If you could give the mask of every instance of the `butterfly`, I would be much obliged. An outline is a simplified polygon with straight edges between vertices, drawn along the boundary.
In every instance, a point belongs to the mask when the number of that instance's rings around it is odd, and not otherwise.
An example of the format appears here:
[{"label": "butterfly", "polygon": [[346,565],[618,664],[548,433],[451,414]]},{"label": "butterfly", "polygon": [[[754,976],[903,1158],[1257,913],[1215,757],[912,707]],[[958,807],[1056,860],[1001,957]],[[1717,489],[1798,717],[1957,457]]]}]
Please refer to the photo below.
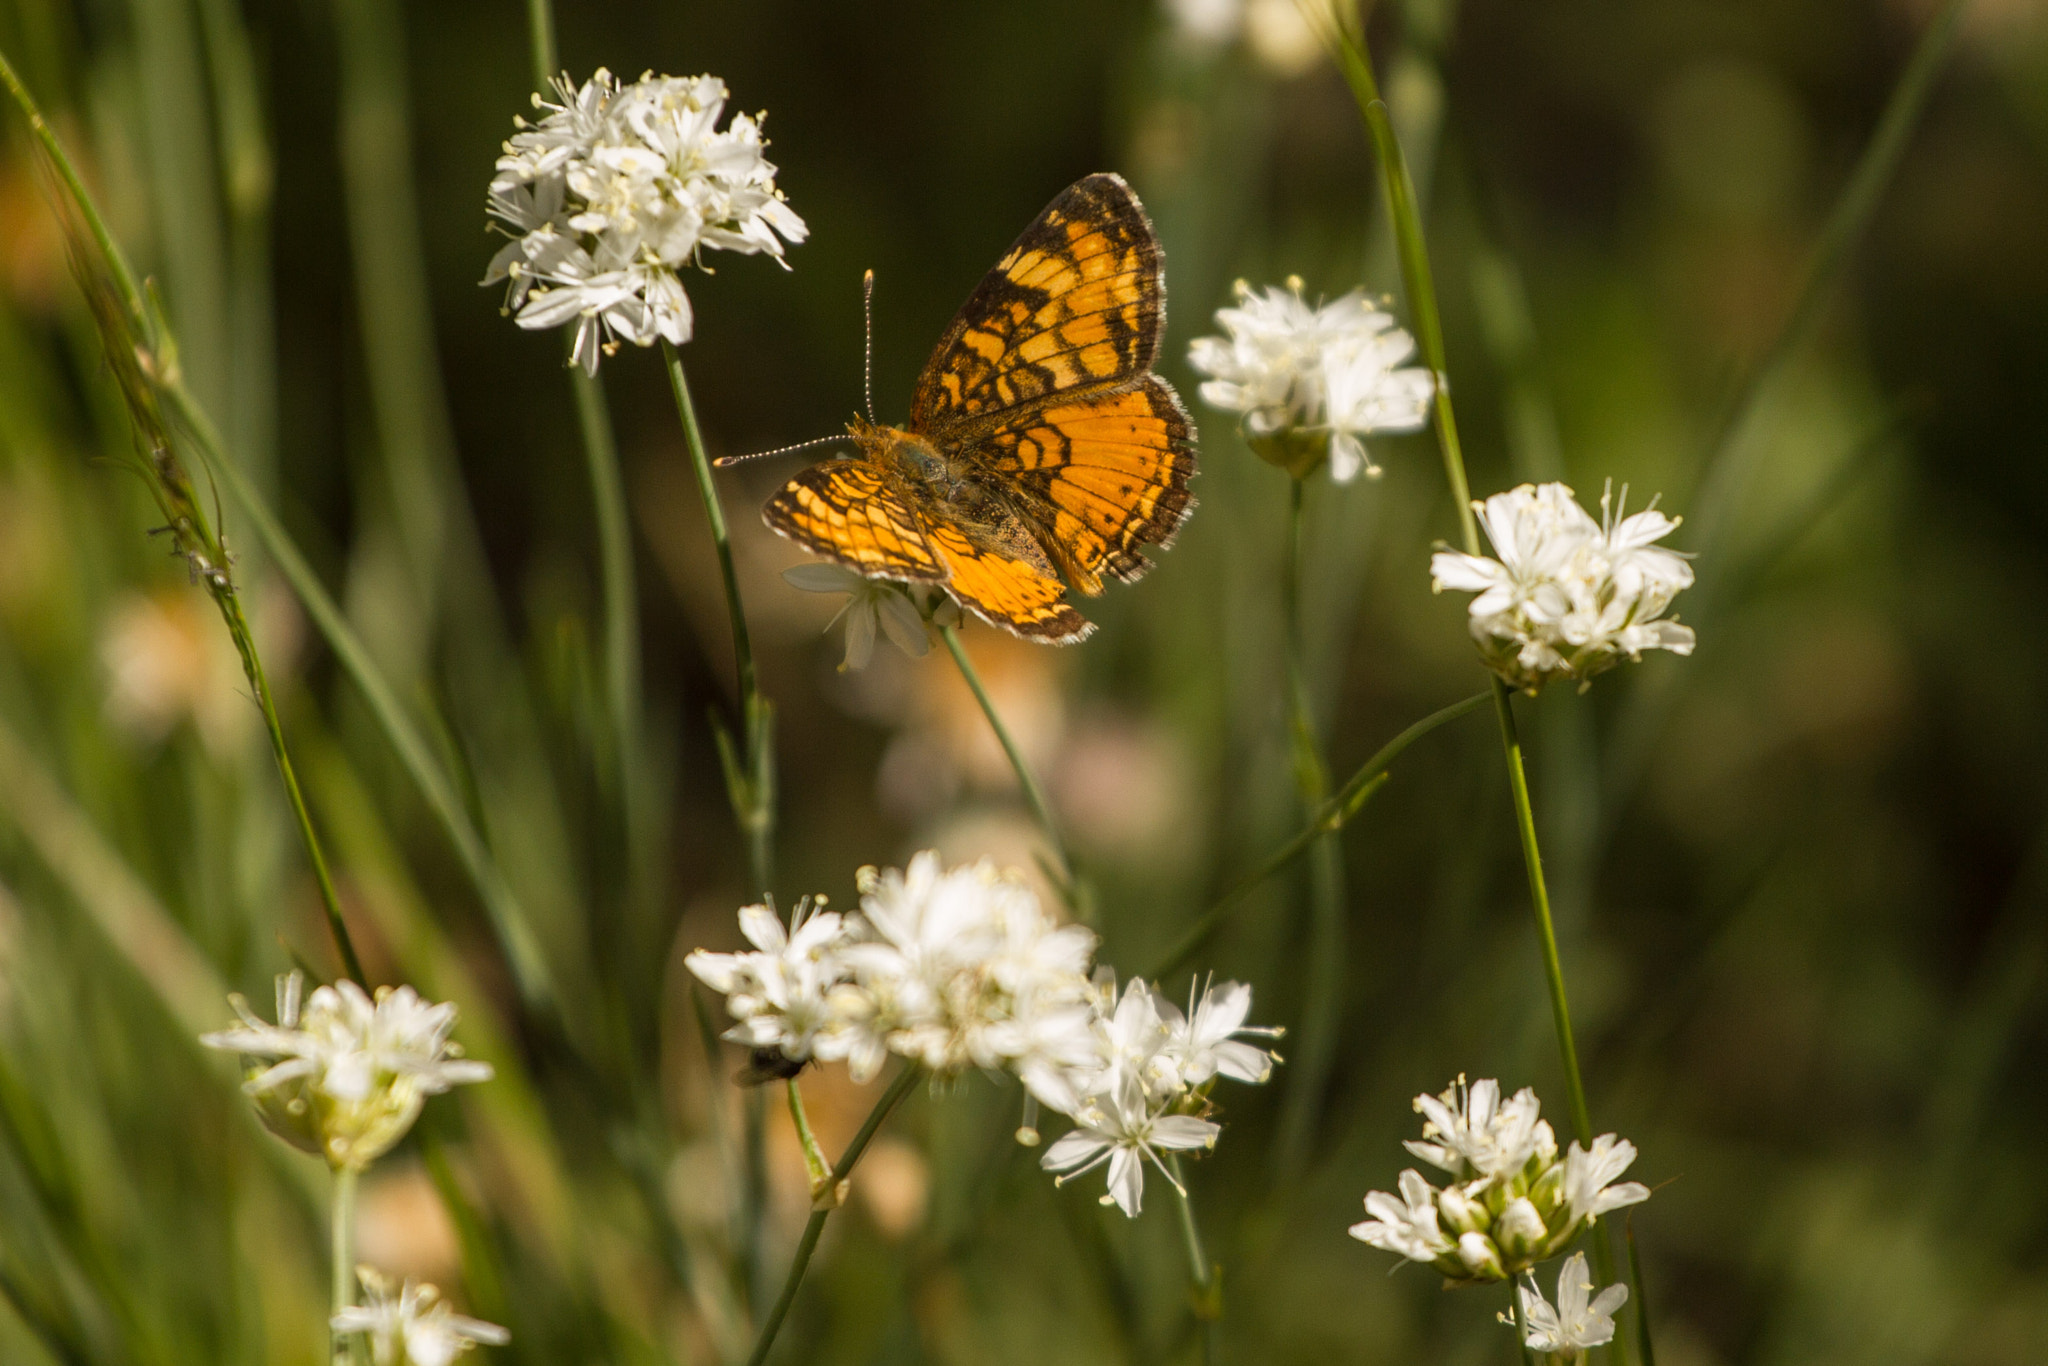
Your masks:
[{"label": "butterfly", "polygon": [[1141,546],[1168,546],[1195,503],[1186,485],[1196,471],[1191,425],[1174,388],[1152,372],[1165,328],[1161,245],[1134,192],[1115,174],[1095,174],[1070,185],[1033,221],[971,295],[938,342],[915,386],[907,426],[890,427],[857,417],[847,428],[858,453],[804,469],[768,501],[763,514],[768,527],[870,578],[937,585],[984,620],[1030,640],[1060,645],[1080,641],[1094,628],[1066,599],[1064,581],[1083,594],[1101,594],[1104,576],[1134,582],[1152,567]]}]

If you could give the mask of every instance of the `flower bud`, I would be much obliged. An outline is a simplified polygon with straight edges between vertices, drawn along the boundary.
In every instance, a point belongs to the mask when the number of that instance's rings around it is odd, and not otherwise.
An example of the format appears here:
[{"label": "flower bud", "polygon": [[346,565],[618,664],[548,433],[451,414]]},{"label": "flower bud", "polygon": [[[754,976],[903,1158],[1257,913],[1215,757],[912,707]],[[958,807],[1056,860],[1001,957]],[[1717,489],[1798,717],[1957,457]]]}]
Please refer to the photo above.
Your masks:
[{"label": "flower bud", "polygon": [[1460,1236],[1457,1249],[1458,1257],[1475,1279],[1499,1281],[1506,1279],[1507,1274],[1498,1249],[1493,1241],[1483,1233],[1467,1232]]},{"label": "flower bud", "polygon": [[1531,1262],[1549,1239],[1549,1232],[1535,1206],[1526,1198],[1518,1197],[1510,1202],[1494,1225],[1493,1234],[1499,1245],[1509,1258],[1519,1263]]},{"label": "flower bud", "polygon": [[1453,1184],[1439,1192],[1437,1202],[1441,1220],[1457,1233],[1484,1232],[1492,1222],[1490,1213],[1481,1202],[1473,1200],[1462,1186]]}]

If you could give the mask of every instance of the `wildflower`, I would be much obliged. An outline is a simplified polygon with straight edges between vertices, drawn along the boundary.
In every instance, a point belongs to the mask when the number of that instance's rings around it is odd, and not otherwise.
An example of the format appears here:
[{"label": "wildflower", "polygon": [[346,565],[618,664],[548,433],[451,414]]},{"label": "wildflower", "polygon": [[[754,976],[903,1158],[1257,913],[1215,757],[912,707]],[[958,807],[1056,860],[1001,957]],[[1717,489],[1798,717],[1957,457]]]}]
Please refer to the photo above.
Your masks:
[{"label": "wildflower", "polygon": [[1680,525],[1654,508],[1625,516],[1626,489],[1617,504],[1610,486],[1601,499],[1602,519],[1595,521],[1563,483],[1521,486],[1473,505],[1498,559],[1441,549],[1430,562],[1434,587],[1477,593],[1469,607],[1470,629],[1488,666],[1513,686],[1533,694],[1551,679],[1570,678],[1585,686],[1596,674],[1652,648],[1689,656],[1696,644],[1693,630],[1663,616],[1678,592],[1692,584],[1693,573],[1684,554],[1654,544]]},{"label": "wildflower", "polygon": [[317,988],[301,1007],[303,975],[296,972],[277,978],[277,1024],[262,1021],[239,994],[229,997],[241,1026],[202,1036],[203,1045],[242,1054],[249,1066],[244,1085],[267,1128],[294,1146],[325,1157],[334,1168],[361,1171],[403,1137],[417,1117],[426,1097],[462,1084],[487,1080],[494,1074],[488,1064],[462,1058],[459,1046],[448,1040],[458,1016],[454,1004],[429,1005],[408,986],[378,988],[373,999],[351,980]]},{"label": "wildflower", "polygon": [[1219,1075],[1255,1085],[1268,1081],[1277,1055],[1236,1038],[1240,1034],[1272,1038],[1282,1032],[1276,1027],[1249,1027],[1244,1024],[1251,1005],[1251,987],[1230,981],[1220,987],[1210,986],[1197,1002],[1191,984],[1188,1016],[1163,1003],[1169,1035],[1166,1051],[1178,1069],[1183,1086],[1198,1086]]},{"label": "wildflower", "polygon": [[726,996],[728,1011],[739,1023],[723,1037],[756,1050],[769,1050],[795,1065],[809,1060],[818,1046],[819,1035],[831,1027],[835,1018],[829,997],[846,975],[837,953],[846,939],[841,916],[821,909],[822,899],[806,898],[800,901],[788,929],[767,905],[746,906],[739,913],[740,930],[758,951],[742,953],[691,952],[684,965],[708,986]]},{"label": "wildflower", "polygon": [[1647,1199],[1651,1192],[1639,1183],[1612,1184],[1637,1156],[1633,1145],[1611,1134],[1599,1136],[1588,1151],[1575,1142],[1561,1156],[1551,1126],[1540,1118],[1537,1097],[1527,1087],[1502,1102],[1498,1082],[1489,1079],[1467,1086],[1461,1077],[1439,1096],[1417,1096],[1414,1107],[1425,1116],[1424,1139],[1405,1143],[1411,1153],[1451,1175],[1453,1181],[1438,1190],[1412,1168],[1399,1176],[1400,1198],[1378,1191],[1365,1197],[1369,1219],[1349,1229],[1353,1237],[1413,1261],[1425,1262],[1454,1281],[1501,1281],[1557,1254],[1604,1213]]},{"label": "wildflower", "polygon": [[847,603],[826,627],[844,618],[846,625],[846,652],[840,667],[841,672],[864,668],[872,656],[877,630],[912,658],[923,658],[931,648],[923,617],[902,586],[887,580],[869,579],[841,565],[824,562],[800,564],[783,571],[783,578],[792,586],[808,592],[849,594]]},{"label": "wildflower", "polygon": [[1360,438],[1373,433],[1414,431],[1425,425],[1435,383],[1428,369],[1396,367],[1414,352],[1414,340],[1357,290],[1317,307],[1302,299],[1300,278],[1290,278],[1286,287],[1255,291],[1241,280],[1237,286],[1240,305],[1219,310],[1215,317],[1227,336],[1198,338],[1190,348],[1190,364],[1212,377],[1201,386],[1202,398],[1216,407],[1241,413],[1247,440],[1261,457],[1303,478],[1327,459],[1333,480],[1349,483],[1361,470],[1371,477],[1379,473]]},{"label": "wildflower", "polygon": [[488,212],[512,240],[493,258],[483,283],[507,282],[506,308],[525,329],[575,324],[573,360],[594,374],[600,355],[624,340],[646,347],[659,338],[680,345],[692,336],[693,313],[679,273],[710,249],[784,257],[784,244],[802,242],[808,230],[774,185],[775,167],[764,158],[759,119],[740,113],[718,128],[729,92],[717,76],[677,77],[647,75],[625,86],[601,68],[580,88],[565,75],[555,82],[558,104],[534,97],[544,116],[536,123],[517,120],[519,130],[505,145],[489,190]]},{"label": "wildflower", "polygon": [[1628,1287],[1622,1283],[1610,1286],[1588,1301],[1593,1287],[1584,1253],[1575,1253],[1564,1262],[1557,1281],[1557,1302],[1554,1308],[1532,1282],[1517,1287],[1526,1345],[1530,1350],[1548,1354],[1554,1362],[1579,1362],[1589,1349],[1609,1343],[1615,1336],[1614,1314],[1628,1298]]},{"label": "wildflower", "polygon": [[337,1333],[362,1333],[368,1337],[372,1366],[445,1366],[478,1343],[502,1347],[511,1340],[508,1331],[497,1325],[452,1313],[432,1285],[406,1281],[395,1290],[391,1280],[368,1267],[359,1267],[356,1272],[367,1294],[367,1303],[342,1309],[331,1318],[331,1326]]},{"label": "wildflower", "polygon": [[1063,1173],[1058,1179],[1062,1184],[1106,1162],[1109,1168],[1105,1203],[1114,1203],[1133,1219],[1141,1210],[1144,1181],[1143,1162],[1149,1159],[1176,1189],[1185,1192],[1158,1154],[1162,1151],[1213,1148],[1221,1126],[1202,1118],[1165,1112],[1136,1076],[1125,1074],[1112,1092],[1091,1098],[1073,1115],[1078,1126],[1055,1142],[1042,1157],[1041,1165],[1047,1170]]}]

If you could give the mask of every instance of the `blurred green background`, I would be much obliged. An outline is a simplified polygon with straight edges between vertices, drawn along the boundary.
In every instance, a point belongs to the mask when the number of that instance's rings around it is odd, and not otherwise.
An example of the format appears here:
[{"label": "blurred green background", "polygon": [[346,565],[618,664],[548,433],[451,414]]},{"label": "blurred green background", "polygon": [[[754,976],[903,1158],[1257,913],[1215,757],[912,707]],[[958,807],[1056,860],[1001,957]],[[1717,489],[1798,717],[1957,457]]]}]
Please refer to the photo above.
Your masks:
[{"label": "blurred green background", "polygon": [[[1662,1363],[2024,1363],[2048,1360],[2047,840],[2040,775],[2048,764],[2048,12],[2029,0],[1976,0],[1903,161],[1825,310],[1729,443],[1715,432],[1795,303],[1810,250],[1934,6],[1837,0],[1410,0],[1373,14],[1375,54],[1424,193],[1476,494],[1535,477],[1661,493],[1700,577],[1677,607],[1702,643],[1522,707],[1596,1126],[1632,1137],[1657,1196],[1635,1217]],[[362,1255],[513,1328],[505,1363],[718,1362],[748,1339],[731,1254],[740,1101],[702,1049],[681,955],[730,944],[747,879],[705,719],[733,714],[731,649],[713,555],[658,359],[629,348],[604,365],[635,513],[649,741],[630,756],[659,822],[653,892],[635,895],[610,801],[592,512],[558,338],[516,330],[485,289],[484,184],[531,86],[524,10],[514,0],[0,0],[0,43],[45,104],[176,326],[187,376],[439,747],[570,989],[564,1031],[525,1016],[462,870],[378,728],[230,508],[224,520],[309,791],[372,973],[462,1004],[464,1038],[502,1077],[445,1101],[366,1185]],[[1182,356],[1238,279],[1304,278],[1310,295],[1399,288],[1358,112],[1289,0],[563,5],[560,52],[572,74],[716,71],[767,124],[782,187],[813,230],[790,264],[729,258],[689,284],[699,323],[685,356],[714,455],[831,433],[860,404],[861,271],[874,267],[876,406],[899,421],[929,342],[1031,214],[1082,173],[1122,171],[1165,240],[1172,310],[1165,365],[1201,425],[1200,510],[1148,580],[1082,606],[1104,629],[1064,652],[970,631],[971,646],[1102,889],[1104,959],[1132,972],[1300,821],[1287,764],[1277,630],[1284,481],[1197,401]],[[301,956],[329,962],[317,900],[240,672],[212,610],[155,540],[144,490],[111,463],[130,441],[11,110],[0,179],[0,1361],[157,1365],[317,1361],[326,1306],[318,1171],[261,1134],[196,1034]],[[1498,1292],[1445,1292],[1343,1232],[1407,1162],[1411,1096],[1465,1071],[1564,1100],[1495,735],[1477,716],[1422,740],[1350,830],[1343,1043],[1327,1089],[1226,1092],[1226,1137],[1191,1177],[1223,1273],[1229,1361],[1511,1361]],[[1137,1224],[1049,1181],[1013,1142],[1018,1092],[974,1077],[905,1106],[833,1225],[777,1359],[823,1363],[1192,1361],[1183,1257],[1162,1190]],[[751,513],[791,466],[766,462],[721,475],[782,759],[778,890],[851,900],[853,869],[923,848],[1025,861],[1035,836],[1000,754],[943,655],[840,674],[827,601],[780,582],[796,555]],[[1404,725],[1482,685],[1458,600],[1430,595],[1426,552],[1456,524],[1427,435],[1379,442],[1383,480],[1311,490],[1309,613],[1332,767],[1346,773]],[[1255,1020],[1297,1025],[1306,967],[1299,867],[1249,903],[1198,966],[1255,984]],[[770,1119],[771,1279],[804,1217],[794,1140]],[[870,1103],[836,1073],[804,1082],[831,1148]],[[1305,1144],[1276,1141],[1287,1103],[1313,1117]]]}]

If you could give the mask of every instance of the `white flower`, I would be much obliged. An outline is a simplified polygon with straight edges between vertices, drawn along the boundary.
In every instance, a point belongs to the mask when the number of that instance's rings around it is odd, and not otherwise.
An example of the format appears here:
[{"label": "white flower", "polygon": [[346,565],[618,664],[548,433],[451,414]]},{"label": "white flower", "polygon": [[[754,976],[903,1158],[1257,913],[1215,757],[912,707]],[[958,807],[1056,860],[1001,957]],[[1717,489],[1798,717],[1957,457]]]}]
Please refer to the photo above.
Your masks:
[{"label": "white flower", "polygon": [[1202,398],[1216,407],[1242,413],[1246,436],[1262,457],[1304,476],[1326,457],[1334,480],[1346,483],[1359,473],[1378,474],[1360,438],[1371,433],[1414,431],[1426,424],[1435,383],[1428,369],[1397,367],[1415,351],[1413,339],[1357,290],[1322,306],[1309,306],[1301,296],[1301,280],[1292,277],[1286,289],[1270,287],[1258,292],[1238,282],[1239,306],[1220,309],[1215,317],[1227,336],[1198,338],[1190,348],[1190,364],[1212,377],[1201,386]]},{"label": "white flower", "polygon": [[1405,1141],[1404,1146],[1414,1155],[1460,1179],[1476,1176],[1495,1179],[1516,1174],[1546,1144],[1554,1157],[1556,1147],[1548,1125],[1539,1119],[1540,1104],[1532,1088],[1524,1088],[1502,1105],[1497,1081],[1488,1078],[1468,1088],[1461,1077],[1439,1097],[1423,1095],[1414,1098],[1414,1109],[1425,1116],[1424,1141]]},{"label": "white flower", "polygon": [[511,1340],[503,1327],[450,1312],[434,1286],[406,1280],[395,1292],[392,1281],[366,1266],[356,1272],[367,1293],[366,1303],[343,1309],[331,1318],[331,1327],[338,1333],[362,1333],[368,1336],[372,1366],[446,1366],[477,1343],[502,1347]]},{"label": "white flower", "polygon": [[691,952],[684,965],[708,986],[727,997],[727,1010],[739,1023],[723,1037],[753,1049],[774,1051],[790,1062],[801,1063],[815,1056],[833,1056],[835,1051],[819,1037],[833,1029],[839,1017],[832,998],[848,971],[840,955],[846,940],[842,916],[814,909],[821,903],[806,897],[798,906],[789,930],[767,905],[748,906],[738,913],[742,932],[758,951],[738,953]]},{"label": "white flower", "polygon": [[1518,487],[1473,505],[1497,559],[1443,549],[1431,558],[1434,587],[1476,593],[1469,607],[1470,628],[1488,664],[1513,686],[1532,692],[1554,678],[1572,678],[1583,684],[1624,658],[1635,660],[1648,648],[1689,655],[1696,644],[1692,629],[1664,616],[1676,594],[1694,581],[1685,555],[1654,544],[1679,524],[1653,508],[1631,515],[1606,492],[1601,500],[1602,518],[1596,522],[1563,483]]},{"label": "white flower", "polygon": [[323,1156],[335,1167],[360,1171],[395,1144],[413,1124],[427,1096],[493,1076],[490,1065],[461,1058],[461,1048],[448,1040],[458,1017],[454,1004],[427,1004],[408,986],[378,988],[374,1000],[351,980],[316,989],[301,1009],[303,976],[297,972],[277,978],[277,1024],[262,1021],[239,995],[229,997],[242,1025],[201,1037],[206,1046],[242,1054],[251,1064],[244,1085],[268,1128],[296,1146]]},{"label": "white flower", "polygon": [[1628,1287],[1622,1283],[1609,1286],[1589,1301],[1589,1293],[1594,1289],[1584,1253],[1575,1253],[1564,1262],[1557,1283],[1557,1302],[1554,1308],[1532,1282],[1517,1287],[1527,1348],[1575,1360],[1590,1348],[1607,1344],[1615,1336],[1614,1314],[1628,1298]]},{"label": "white flower", "polygon": [[1612,1134],[1595,1137],[1590,1153],[1574,1141],[1566,1154],[1563,1181],[1563,1196],[1575,1220],[1593,1220],[1615,1209],[1645,1201],[1652,1192],[1639,1182],[1611,1183],[1632,1164],[1638,1152],[1633,1144]]},{"label": "white flower", "polygon": [[694,317],[678,273],[709,249],[783,257],[784,244],[803,241],[808,228],[780,197],[757,119],[740,113],[718,128],[728,95],[722,80],[708,75],[686,78],[648,75],[624,87],[602,68],[580,88],[564,76],[554,83],[559,104],[534,98],[544,116],[536,123],[518,120],[519,131],[505,145],[489,190],[488,212],[513,240],[490,263],[484,282],[508,281],[507,307],[525,329],[575,324],[574,362],[594,373],[600,354],[623,340],[645,347],[660,338],[679,345],[692,335]]},{"label": "white flower", "polygon": [[1562,1157],[1533,1091],[1525,1087],[1503,1102],[1498,1082],[1487,1078],[1468,1087],[1461,1076],[1441,1096],[1418,1096],[1414,1107],[1425,1116],[1424,1139],[1404,1144],[1410,1152],[1451,1175],[1451,1183],[1434,1189],[1413,1168],[1401,1173],[1401,1199],[1376,1191],[1366,1198],[1373,1219],[1352,1228],[1353,1236],[1412,1260],[1427,1262],[1454,1282],[1503,1280],[1559,1254],[1604,1213],[1648,1198],[1649,1190],[1638,1183],[1610,1184],[1635,1160],[1635,1146],[1610,1134],[1598,1137],[1589,1151],[1574,1143]]},{"label": "white flower", "polygon": [[1277,1039],[1284,1031],[1277,1027],[1249,1027],[1244,1022],[1250,1011],[1252,991],[1248,985],[1230,982],[1207,988],[1196,1001],[1191,984],[1188,1016],[1161,1002],[1168,1026],[1167,1054],[1177,1066],[1182,1086],[1196,1087],[1219,1075],[1255,1085],[1268,1081],[1276,1058],[1272,1052],[1238,1040],[1240,1034]]},{"label": "white flower", "polygon": [[1456,1243],[1441,1229],[1433,1188],[1412,1168],[1403,1171],[1398,1180],[1400,1198],[1377,1190],[1366,1195],[1363,1206],[1372,1218],[1349,1227],[1350,1236],[1413,1261],[1431,1262],[1455,1250]]},{"label": "white flower", "polygon": [[1105,1202],[1113,1201],[1132,1219],[1140,1213],[1144,1182],[1144,1161],[1148,1158],[1177,1190],[1185,1191],[1160,1159],[1160,1151],[1212,1148],[1221,1128],[1216,1123],[1191,1116],[1165,1113],[1149,1099],[1137,1077],[1126,1074],[1112,1093],[1091,1099],[1074,1117],[1078,1126],[1055,1142],[1040,1159],[1043,1169],[1062,1173],[1061,1184],[1107,1162],[1109,1167]]},{"label": "white flower", "polygon": [[931,647],[923,618],[903,587],[889,580],[870,579],[835,563],[818,562],[798,565],[783,571],[783,579],[794,587],[807,592],[849,594],[848,603],[832,621],[846,621],[846,650],[840,671],[864,668],[871,658],[878,630],[912,658],[923,658]]}]

